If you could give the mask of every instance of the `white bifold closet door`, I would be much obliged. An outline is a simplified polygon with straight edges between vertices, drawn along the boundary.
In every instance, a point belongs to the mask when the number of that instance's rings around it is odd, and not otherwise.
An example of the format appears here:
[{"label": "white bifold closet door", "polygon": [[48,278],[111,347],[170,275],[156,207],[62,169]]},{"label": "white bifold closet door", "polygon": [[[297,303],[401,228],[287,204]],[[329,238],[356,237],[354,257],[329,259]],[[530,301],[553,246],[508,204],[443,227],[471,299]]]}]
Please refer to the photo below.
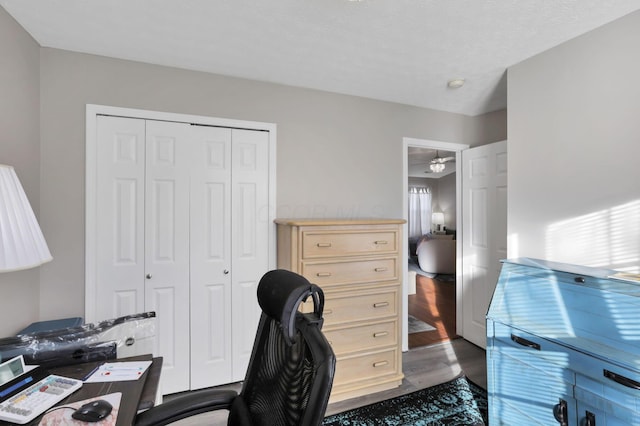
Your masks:
[{"label": "white bifold closet door", "polygon": [[247,366],[260,313],[256,299],[257,282],[268,269],[268,142],[268,132],[205,126],[132,118],[100,116],[97,123],[97,238],[97,301],[96,315],[101,319],[154,310],[157,316],[156,345],[155,354],[163,357],[163,394],[172,393],[242,380]]}]

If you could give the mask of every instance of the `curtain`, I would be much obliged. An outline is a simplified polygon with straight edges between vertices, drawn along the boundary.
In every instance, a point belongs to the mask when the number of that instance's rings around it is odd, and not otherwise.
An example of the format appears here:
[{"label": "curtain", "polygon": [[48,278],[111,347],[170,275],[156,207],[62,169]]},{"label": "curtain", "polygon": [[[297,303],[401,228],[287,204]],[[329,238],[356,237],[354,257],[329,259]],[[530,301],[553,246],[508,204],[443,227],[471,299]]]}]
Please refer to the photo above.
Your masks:
[{"label": "curtain", "polygon": [[428,188],[411,188],[409,195],[409,210],[408,221],[409,237],[418,237],[430,232],[431,226],[431,194]]}]

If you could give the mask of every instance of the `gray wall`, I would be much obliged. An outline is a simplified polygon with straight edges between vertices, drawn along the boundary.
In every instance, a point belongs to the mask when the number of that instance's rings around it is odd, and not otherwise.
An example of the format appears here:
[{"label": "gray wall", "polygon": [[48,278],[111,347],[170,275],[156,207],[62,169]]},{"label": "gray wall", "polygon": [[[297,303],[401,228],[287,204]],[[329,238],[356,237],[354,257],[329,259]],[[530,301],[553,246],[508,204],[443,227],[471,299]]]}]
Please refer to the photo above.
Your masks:
[{"label": "gray wall", "polygon": [[508,91],[509,191],[508,212],[509,256],[527,256],[574,263],[615,268],[637,267],[640,256],[640,130],[640,87],[633,79],[640,74],[640,11],[570,41],[510,68],[508,72]]},{"label": "gray wall", "polygon": [[[0,7],[0,164],[6,164],[14,167],[35,213],[38,217],[40,188],[39,97],[39,45]],[[0,337],[9,334],[39,319],[39,285],[40,268],[8,273],[0,273]]]},{"label": "gray wall", "polygon": [[[20,121],[28,118],[40,139],[28,171],[41,186],[32,188],[40,194],[40,221],[54,260],[39,268],[40,275],[22,281],[21,288],[28,280],[31,290],[22,290],[12,303],[44,303],[35,308],[42,319],[84,315],[84,243],[85,107],[87,103],[274,123],[278,125],[277,171],[277,216],[320,217],[401,217],[406,196],[402,192],[402,137],[410,137],[478,145],[504,139],[506,135],[506,110],[477,117],[471,117],[354,97],[221,76],[45,48],[40,48],[40,63],[29,64],[29,73],[40,76],[40,127],[36,125],[38,96],[32,109],[20,113]],[[33,320],[34,313],[6,316],[1,305],[0,335],[16,331]],[[13,28],[10,37],[3,37],[0,46],[18,50],[18,55],[37,51],[34,47],[14,46],[9,40],[29,37],[20,28]],[[10,105],[23,95],[16,93],[5,101]],[[10,19],[0,8],[0,18]],[[4,152],[7,144],[2,140],[0,147]],[[0,305],[11,304],[3,298]],[[0,88],[4,89],[5,82],[0,80]],[[37,166],[39,154],[41,166]]]}]

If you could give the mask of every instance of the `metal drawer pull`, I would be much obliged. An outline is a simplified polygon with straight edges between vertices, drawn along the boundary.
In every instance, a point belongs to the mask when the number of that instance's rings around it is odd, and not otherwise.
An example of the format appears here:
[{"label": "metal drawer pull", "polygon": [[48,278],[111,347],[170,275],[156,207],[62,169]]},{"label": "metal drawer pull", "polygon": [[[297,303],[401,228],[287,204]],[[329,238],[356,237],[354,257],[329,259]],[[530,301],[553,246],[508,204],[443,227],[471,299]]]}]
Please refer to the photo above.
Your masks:
[{"label": "metal drawer pull", "polygon": [[317,243],[317,247],[322,248],[326,248],[331,247],[331,243]]},{"label": "metal drawer pull", "polygon": [[385,307],[389,305],[389,302],[377,302],[379,303],[374,303],[373,306],[374,308],[378,308]]},{"label": "metal drawer pull", "polygon": [[631,379],[604,369],[603,373],[605,377],[616,382],[617,383],[629,388],[640,390],[640,382]]},{"label": "metal drawer pull", "polygon": [[317,277],[330,277],[332,274],[329,272],[319,272],[315,275],[317,275]]},{"label": "metal drawer pull", "polygon": [[553,413],[555,418],[561,426],[568,426],[568,415],[567,402],[561,399],[560,399],[558,404],[553,407]]},{"label": "metal drawer pull", "polygon": [[374,269],[375,272],[384,272],[388,270],[388,268],[386,267],[379,267]]},{"label": "metal drawer pull", "polygon": [[596,426],[596,418],[595,414],[589,411],[586,411],[586,415],[585,419],[584,426]]},{"label": "metal drawer pull", "polygon": [[536,343],[523,338],[515,335],[516,334],[511,334],[511,340],[520,345],[538,350],[541,350],[540,345]]},{"label": "metal drawer pull", "polygon": [[383,332],[377,332],[373,334],[374,339],[375,338],[387,336],[389,333],[385,331],[381,331]]},{"label": "metal drawer pull", "polygon": [[388,365],[390,363],[387,361],[381,361],[373,363],[373,366],[374,368],[381,367]]},{"label": "metal drawer pull", "polygon": [[376,243],[374,244],[379,245],[385,245],[389,243],[385,240],[379,240],[374,242]]}]

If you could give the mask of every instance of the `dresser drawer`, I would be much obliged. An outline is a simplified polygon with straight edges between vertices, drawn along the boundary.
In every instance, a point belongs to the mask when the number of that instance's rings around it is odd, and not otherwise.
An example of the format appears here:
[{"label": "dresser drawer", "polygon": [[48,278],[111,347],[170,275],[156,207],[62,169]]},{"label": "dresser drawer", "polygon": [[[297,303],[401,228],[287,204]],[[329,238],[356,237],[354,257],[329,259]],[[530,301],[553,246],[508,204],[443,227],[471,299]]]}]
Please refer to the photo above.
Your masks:
[{"label": "dresser drawer", "polygon": [[398,252],[398,232],[388,229],[376,231],[368,229],[361,231],[355,230],[334,232],[310,230],[302,232],[302,259],[337,257],[354,256],[372,254],[386,254]]},{"label": "dresser drawer", "polygon": [[394,320],[374,324],[355,327],[349,327],[329,329],[325,326],[323,331],[325,336],[330,343],[335,353],[338,355],[344,354],[349,352],[370,350],[382,347],[396,345],[398,341],[398,326],[396,321]]},{"label": "dresser drawer", "polygon": [[350,356],[341,358],[337,358],[335,377],[340,379],[337,383],[334,382],[334,386],[350,384],[356,382],[369,380],[375,378],[380,378],[386,375],[397,375],[399,370],[397,365],[398,359],[398,353],[396,348],[383,351],[355,356]]},{"label": "dresser drawer", "polygon": [[373,282],[394,281],[398,280],[397,257],[390,257],[365,260],[354,260],[330,262],[312,263],[302,262],[301,274],[311,282],[316,284],[324,288],[334,285],[349,285]]},{"label": "dresser drawer", "polygon": [[325,326],[330,326],[345,323],[351,323],[359,321],[369,321],[398,315],[398,288],[386,288],[377,291],[337,293],[325,294],[326,299],[325,303],[324,316]]}]

